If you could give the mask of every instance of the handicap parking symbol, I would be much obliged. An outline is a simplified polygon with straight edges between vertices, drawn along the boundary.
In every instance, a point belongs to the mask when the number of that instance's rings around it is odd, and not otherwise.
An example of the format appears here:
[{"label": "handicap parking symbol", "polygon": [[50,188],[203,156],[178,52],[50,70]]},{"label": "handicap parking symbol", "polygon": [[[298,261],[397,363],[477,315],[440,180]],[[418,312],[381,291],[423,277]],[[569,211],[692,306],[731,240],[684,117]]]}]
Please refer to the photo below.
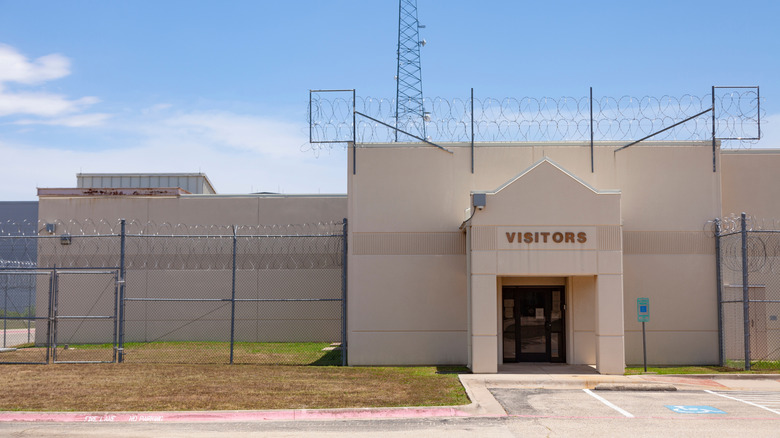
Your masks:
[{"label": "handicap parking symbol", "polygon": [[710,406],[692,405],[664,405],[666,407],[674,412],[684,414],[726,414],[726,412],[716,408]]}]

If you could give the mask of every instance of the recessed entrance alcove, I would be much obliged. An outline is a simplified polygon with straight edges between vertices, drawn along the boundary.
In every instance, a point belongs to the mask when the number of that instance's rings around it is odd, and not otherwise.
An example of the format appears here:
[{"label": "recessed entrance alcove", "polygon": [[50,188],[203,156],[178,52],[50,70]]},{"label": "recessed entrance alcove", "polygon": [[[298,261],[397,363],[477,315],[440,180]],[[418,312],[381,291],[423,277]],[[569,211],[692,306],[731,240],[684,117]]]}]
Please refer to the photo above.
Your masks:
[{"label": "recessed entrance alcove", "polygon": [[467,237],[469,367],[476,373],[496,373],[499,364],[519,362],[542,362],[580,364],[595,364],[598,371],[605,374],[622,374],[625,368],[620,192],[596,190],[545,157],[494,191],[474,192],[477,201],[470,219],[464,223]]}]

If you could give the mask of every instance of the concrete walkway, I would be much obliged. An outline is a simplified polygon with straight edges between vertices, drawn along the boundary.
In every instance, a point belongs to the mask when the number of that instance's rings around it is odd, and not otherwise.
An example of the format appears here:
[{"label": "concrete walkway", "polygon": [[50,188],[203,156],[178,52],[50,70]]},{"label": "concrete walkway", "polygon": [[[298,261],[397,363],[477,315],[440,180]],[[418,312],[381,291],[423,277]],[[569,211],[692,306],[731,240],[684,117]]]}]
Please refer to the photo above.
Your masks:
[{"label": "concrete walkway", "polygon": [[498,374],[461,374],[459,377],[472,403],[463,406],[390,408],[269,410],[265,411],[207,411],[163,412],[53,412],[49,413],[33,412],[0,412],[0,422],[225,422],[313,420],[460,417],[503,417],[508,415],[489,389],[494,388],[629,390],[705,390],[780,391],[780,374],[768,375],[654,375],[616,376],[598,374],[591,366],[558,364],[513,364],[500,367]]},{"label": "concrete walkway", "polygon": [[0,348],[11,348],[20,345],[29,343],[35,341],[35,328],[10,329],[4,330],[2,329],[2,325],[0,325]]}]

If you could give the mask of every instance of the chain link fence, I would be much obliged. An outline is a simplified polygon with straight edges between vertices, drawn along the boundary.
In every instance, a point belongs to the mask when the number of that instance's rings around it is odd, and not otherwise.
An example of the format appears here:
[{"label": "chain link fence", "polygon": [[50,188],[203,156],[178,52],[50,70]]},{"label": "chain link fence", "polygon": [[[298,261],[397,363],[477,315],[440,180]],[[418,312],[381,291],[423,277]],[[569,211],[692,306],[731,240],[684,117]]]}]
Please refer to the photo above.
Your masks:
[{"label": "chain link fence", "polygon": [[763,221],[743,214],[739,217],[730,217],[716,220],[717,254],[718,259],[720,312],[719,319],[721,335],[720,349],[721,365],[748,370],[780,369],[780,278],[780,225],[774,221]]},{"label": "chain link fence", "polygon": [[[28,270],[33,264],[3,259],[0,263],[0,303],[0,312],[2,336],[0,350],[5,353],[14,351],[15,346],[29,346],[34,342],[37,325],[41,324],[46,325],[46,321],[37,321],[36,316],[36,308],[35,295],[37,279],[35,273]],[[16,355],[14,362],[40,362],[45,361],[46,357],[39,357],[36,352],[26,352],[26,354]]]},{"label": "chain link fence", "polygon": [[0,363],[94,362],[165,363],[232,363],[345,365],[346,222],[275,226],[206,226],[128,221],[65,221],[39,224],[22,232],[15,224],[0,224],[0,302],[3,306],[0,321],[5,342],[0,353]]}]

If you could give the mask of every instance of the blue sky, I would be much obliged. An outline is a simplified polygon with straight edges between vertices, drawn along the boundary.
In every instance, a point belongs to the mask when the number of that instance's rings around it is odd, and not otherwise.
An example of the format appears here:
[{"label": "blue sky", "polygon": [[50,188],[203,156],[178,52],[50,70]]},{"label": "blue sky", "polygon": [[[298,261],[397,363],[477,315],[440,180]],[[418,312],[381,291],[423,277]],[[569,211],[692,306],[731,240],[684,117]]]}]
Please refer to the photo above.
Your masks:
[{"label": "blue sky", "polygon": [[[35,187],[74,187],[77,172],[206,172],[220,193],[267,191],[323,193],[346,192],[346,154],[341,146],[314,154],[307,145],[306,108],[309,88],[356,88],[361,96],[394,97],[398,1],[147,1],[0,1],[0,154],[4,166],[0,178],[0,200],[35,200]],[[467,97],[472,86],[478,96],[503,97],[585,96],[592,85],[595,96],[658,96],[709,93],[711,85],[760,85],[767,118],[762,122],[765,138],[757,147],[780,147],[780,26],[776,25],[780,1],[534,1],[446,1],[418,0],[420,22],[426,26],[421,35],[428,43],[421,53],[425,96]]]}]

